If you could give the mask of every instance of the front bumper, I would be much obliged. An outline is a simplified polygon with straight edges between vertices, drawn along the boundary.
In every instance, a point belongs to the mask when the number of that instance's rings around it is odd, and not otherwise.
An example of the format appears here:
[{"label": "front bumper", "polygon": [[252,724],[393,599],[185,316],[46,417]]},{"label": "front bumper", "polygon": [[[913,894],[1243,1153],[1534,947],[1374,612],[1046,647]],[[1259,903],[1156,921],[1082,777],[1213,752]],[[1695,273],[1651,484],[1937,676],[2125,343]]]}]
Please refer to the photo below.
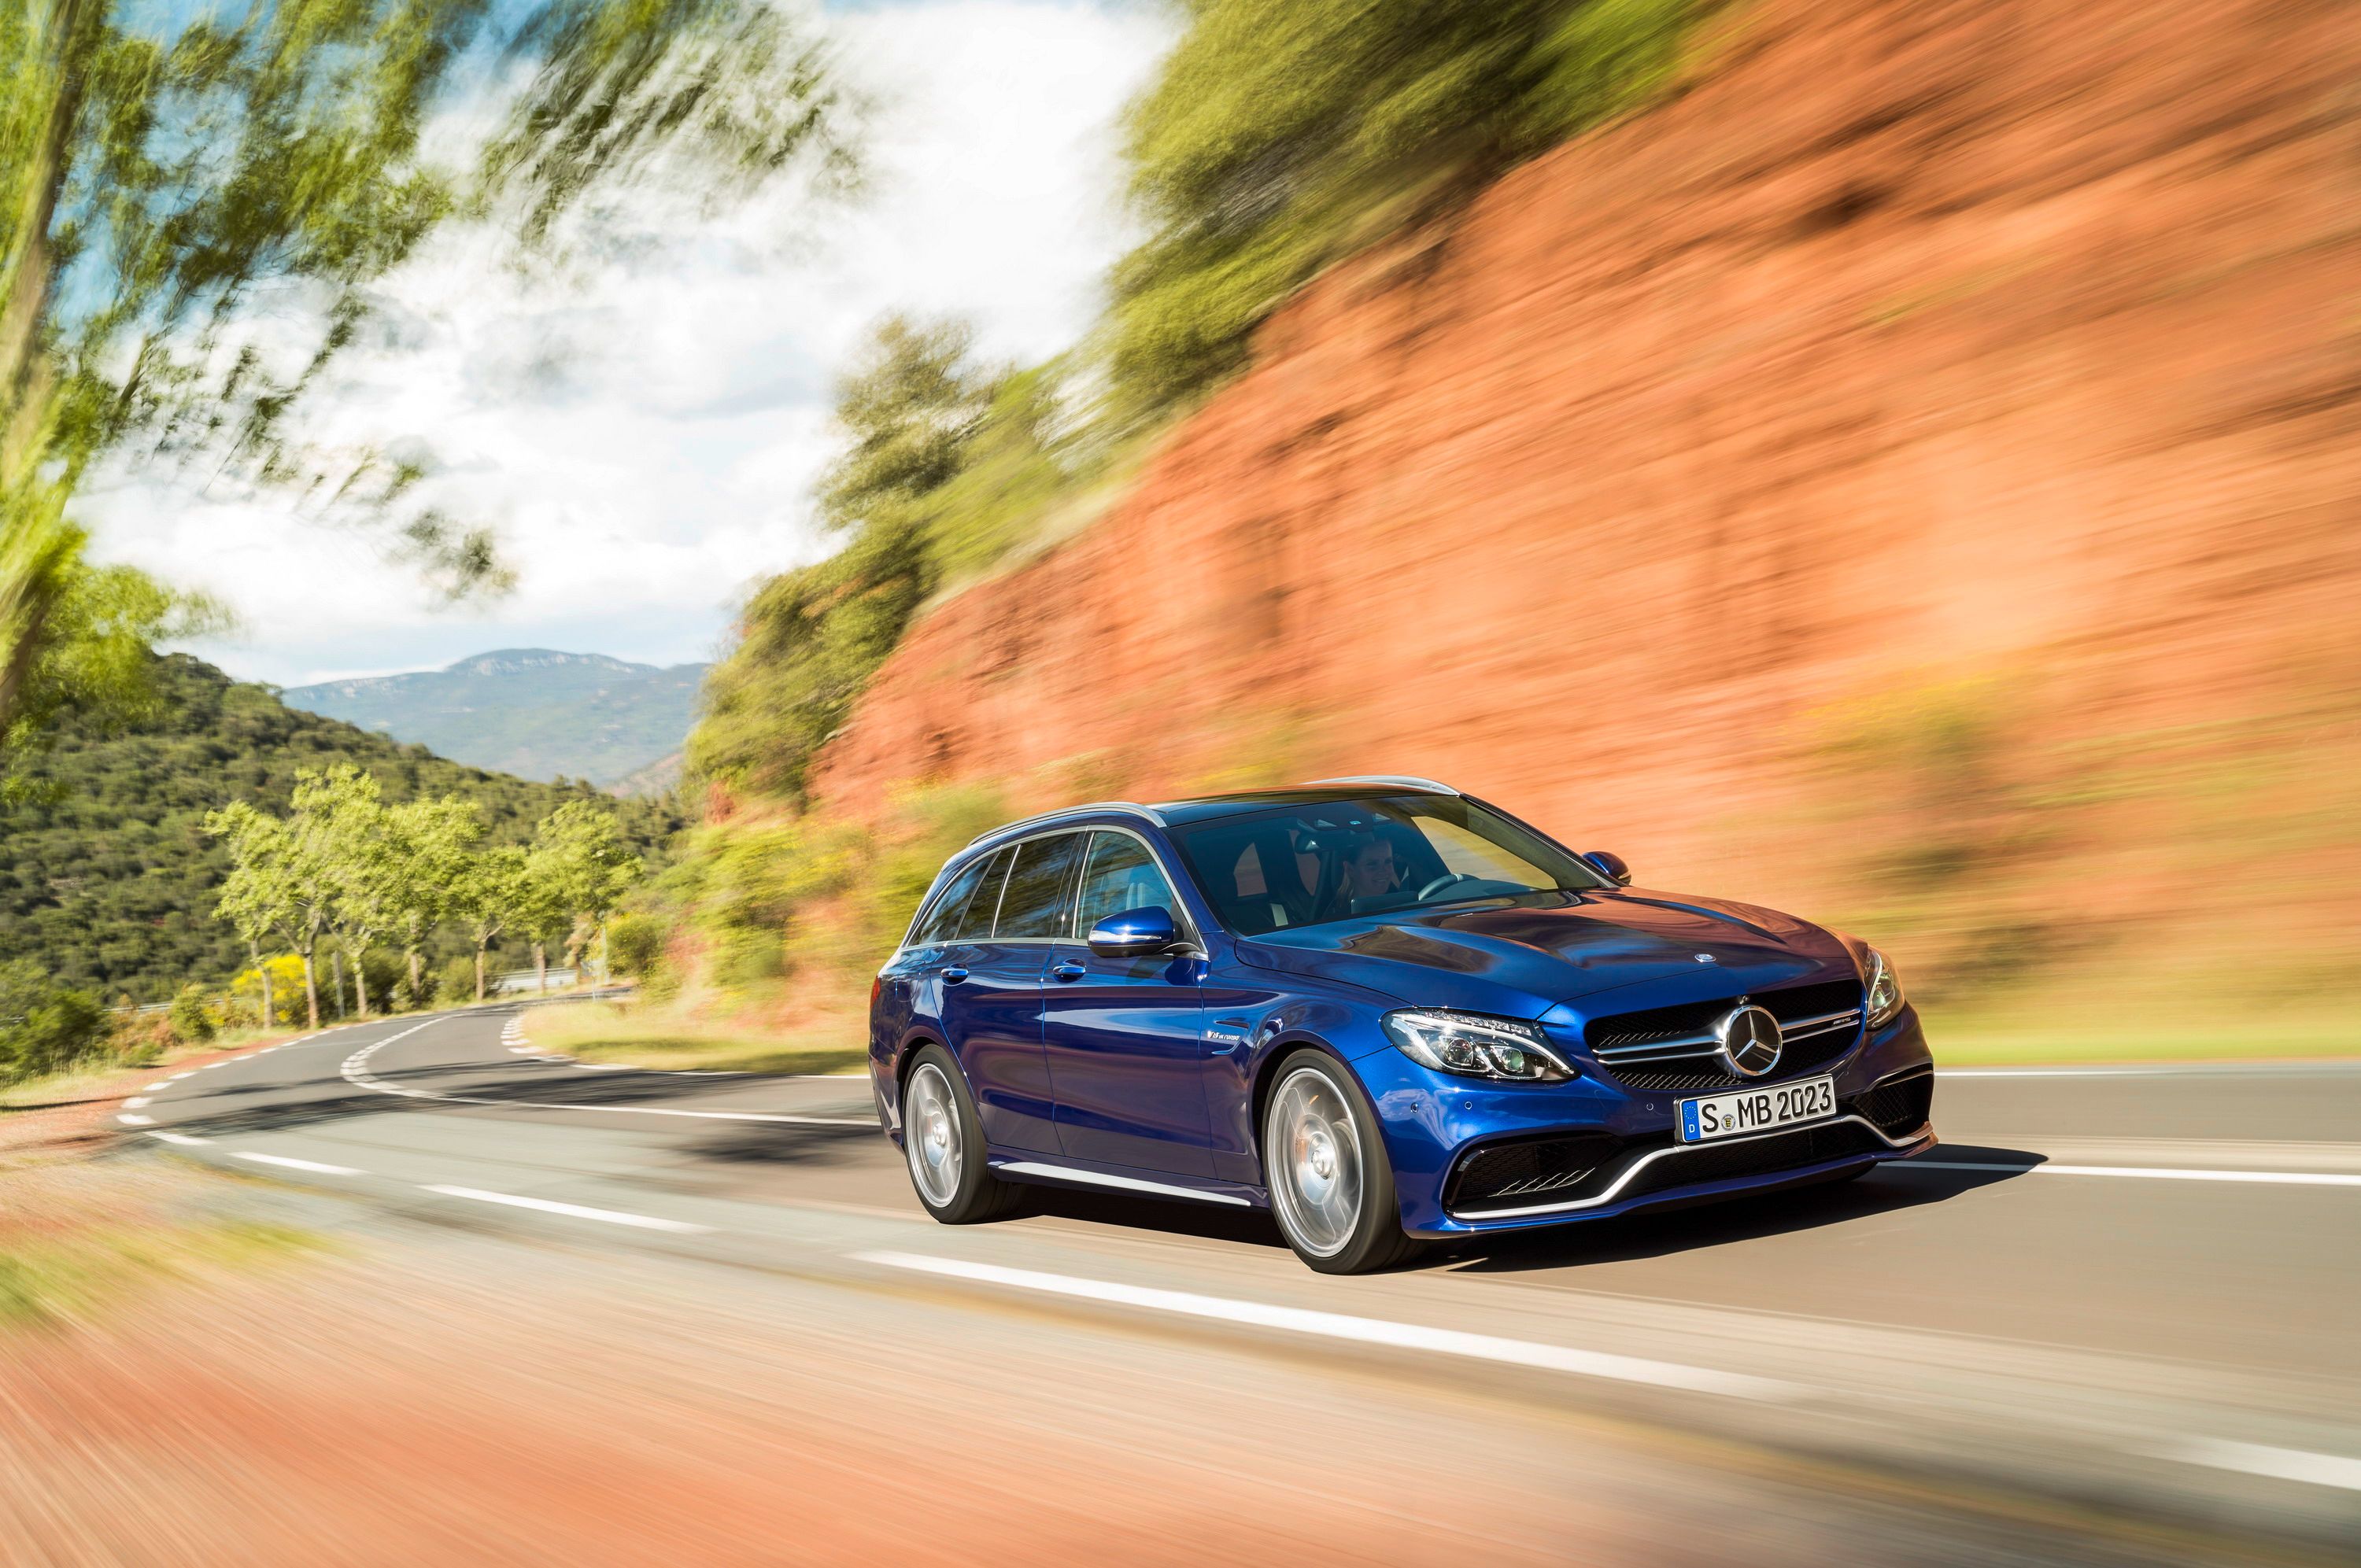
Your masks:
[{"label": "front bumper", "polygon": [[1834,1072],[1839,1115],[1829,1121],[1707,1144],[1678,1145],[1671,1126],[1676,1097],[1589,1079],[1544,1090],[1512,1084],[1476,1093],[1458,1084],[1438,1092],[1412,1092],[1409,1084],[1370,1085],[1397,1176],[1403,1226],[1413,1236],[1444,1238],[1611,1217],[1642,1209],[1691,1204],[1832,1179],[1920,1152],[1937,1141],[1931,1121],[1932,1063],[1914,1009],[1820,1070]]}]

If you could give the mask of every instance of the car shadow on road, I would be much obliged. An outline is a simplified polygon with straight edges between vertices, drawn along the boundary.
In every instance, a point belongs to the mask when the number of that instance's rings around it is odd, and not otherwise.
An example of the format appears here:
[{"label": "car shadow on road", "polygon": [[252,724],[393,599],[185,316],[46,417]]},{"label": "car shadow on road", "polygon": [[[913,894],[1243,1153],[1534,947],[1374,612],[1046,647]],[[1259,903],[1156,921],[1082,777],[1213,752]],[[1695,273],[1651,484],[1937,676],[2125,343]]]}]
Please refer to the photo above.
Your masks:
[{"label": "car shadow on road", "polygon": [[[1858,1179],[1826,1179],[1739,1198],[1658,1207],[1611,1219],[1497,1234],[1438,1247],[1411,1266],[1466,1272],[1521,1272],[1660,1257],[1927,1207],[1982,1188],[2019,1179],[2045,1161],[2041,1155],[2016,1149],[1946,1143],[1936,1151],[1934,1164],[1903,1161],[1874,1168]],[[1957,1164],[1994,1168],[1986,1169],[1947,1168]]]}]

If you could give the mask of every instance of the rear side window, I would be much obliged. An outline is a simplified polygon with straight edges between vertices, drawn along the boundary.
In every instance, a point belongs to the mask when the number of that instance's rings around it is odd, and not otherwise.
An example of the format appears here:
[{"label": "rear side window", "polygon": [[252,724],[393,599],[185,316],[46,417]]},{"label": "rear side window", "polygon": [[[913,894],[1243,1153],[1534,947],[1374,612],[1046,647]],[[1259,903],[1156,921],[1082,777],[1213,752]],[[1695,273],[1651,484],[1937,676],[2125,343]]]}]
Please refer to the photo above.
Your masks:
[{"label": "rear side window", "polygon": [[939,945],[954,939],[969,904],[990,862],[989,857],[974,861],[955,875],[929,908],[911,937],[911,945],[919,947]]},{"label": "rear side window", "polygon": [[1070,833],[1029,840],[1018,845],[1015,868],[1009,878],[994,932],[994,939],[1063,936],[1069,930],[1075,868],[1086,834]]},{"label": "rear side window", "polygon": [[1110,916],[1136,908],[1159,906],[1170,913],[1177,927],[1185,920],[1170,883],[1150,852],[1137,839],[1125,834],[1102,832],[1094,836],[1082,881],[1075,932],[1085,937],[1093,927]]},{"label": "rear side window", "polygon": [[993,855],[985,864],[983,878],[972,894],[958,925],[954,939],[968,942],[988,940],[992,935],[994,921],[1001,898],[1005,875],[1014,856],[1014,850],[1005,848]]}]

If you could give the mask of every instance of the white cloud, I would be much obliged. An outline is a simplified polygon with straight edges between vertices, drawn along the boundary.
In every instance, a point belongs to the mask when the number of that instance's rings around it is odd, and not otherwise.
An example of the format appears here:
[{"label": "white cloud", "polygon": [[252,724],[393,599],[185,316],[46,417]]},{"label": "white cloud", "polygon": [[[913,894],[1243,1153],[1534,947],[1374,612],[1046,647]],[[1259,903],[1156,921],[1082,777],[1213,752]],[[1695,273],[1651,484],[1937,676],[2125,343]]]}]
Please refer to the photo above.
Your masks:
[{"label": "white cloud", "polygon": [[1171,37],[1168,19],[1148,7],[1043,0],[939,0],[834,15],[852,78],[873,97],[870,191],[852,206],[822,211],[782,197],[731,213],[675,244],[604,262],[559,290],[528,286],[502,269],[481,235],[447,234],[388,283],[384,333],[341,361],[337,379],[307,407],[305,433],[324,443],[428,447],[441,466],[421,492],[462,519],[492,522],[522,580],[515,595],[490,606],[445,610],[362,533],[301,522],[283,497],[219,496],[133,474],[89,499],[99,553],[217,593],[242,617],[236,638],[191,647],[239,674],[292,685],[349,674],[437,665],[496,646],[543,645],[667,663],[709,657],[724,636],[730,608],[758,576],[818,555],[807,490],[832,447],[827,400],[833,371],[870,323],[893,308],[969,314],[986,355],[1032,360],[1066,348],[1097,314],[1104,270],[1125,244],[1113,119]]}]

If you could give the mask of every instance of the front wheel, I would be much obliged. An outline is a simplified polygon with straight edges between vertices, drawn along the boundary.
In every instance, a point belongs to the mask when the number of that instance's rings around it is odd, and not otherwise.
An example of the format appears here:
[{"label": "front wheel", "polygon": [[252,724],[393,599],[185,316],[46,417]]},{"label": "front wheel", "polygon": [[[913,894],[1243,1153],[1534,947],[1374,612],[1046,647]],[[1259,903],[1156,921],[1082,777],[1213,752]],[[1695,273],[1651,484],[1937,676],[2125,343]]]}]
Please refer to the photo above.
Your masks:
[{"label": "front wheel", "polygon": [[1323,1053],[1306,1048],[1282,1062],[1264,1115],[1263,1164],[1275,1217],[1291,1247],[1309,1266],[1323,1273],[1351,1274],[1381,1270],[1411,1256],[1418,1245],[1400,1228],[1394,1177],[1369,1102],[1349,1073]]},{"label": "front wheel", "polygon": [[988,1169],[980,1122],[960,1070],[947,1051],[932,1044],[923,1047],[904,1082],[902,1097],[902,1142],[915,1191],[930,1214],[943,1223],[972,1223],[1001,1217],[1015,1209],[1022,1198],[1014,1186],[996,1178]]}]

